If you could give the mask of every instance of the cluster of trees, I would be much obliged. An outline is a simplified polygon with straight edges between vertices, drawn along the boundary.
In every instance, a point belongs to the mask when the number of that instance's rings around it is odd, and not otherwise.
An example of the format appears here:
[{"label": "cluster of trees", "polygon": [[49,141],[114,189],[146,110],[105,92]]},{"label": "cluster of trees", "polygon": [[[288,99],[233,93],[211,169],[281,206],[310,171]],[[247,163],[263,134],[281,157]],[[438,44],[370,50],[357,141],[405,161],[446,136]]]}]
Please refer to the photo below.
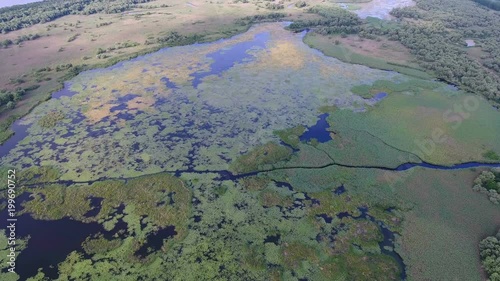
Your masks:
[{"label": "cluster of trees", "polygon": [[305,1],[299,1],[295,3],[295,6],[298,8],[302,8],[307,6],[307,2]]},{"label": "cluster of trees", "polygon": [[72,1],[60,0],[47,0],[40,2],[36,2],[20,6],[14,6],[0,9],[0,32],[5,33],[16,30],[36,24],[48,22],[69,14],[86,14],[84,15],[99,13],[118,13],[129,9],[140,3],[146,3],[152,0],[111,0],[107,1],[97,0],[76,0]]},{"label": "cluster of trees", "polygon": [[[394,10],[390,13],[402,21],[398,29],[391,34],[392,38],[401,42],[414,53],[422,66],[435,72],[438,77],[457,85],[465,90],[481,94],[500,105],[500,79],[498,71],[500,70],[500,15],[496,13],[491,13],[485,8],[467,0],[459,0],[445,3],[439,0],[418,0],[416,7],[408,7]],[[482,59],[474,59],[468,56],[462,47],[465,39],[474,39],[486,54]],[[405,19],[421,19],[423,24],[406,23]]]},{"label": "cluster of trees", "polygon": [[[182,35],[175,31],[167,34],[167,35],[156,38],[156,43],[160,44],[164,46],[173,46],[186,45],[193,44],[198,42],[202,42],[204,40],[204,36],[200,34]],[[148,44],[147,40],[146,45]]]},{"label": "cluster of trees", "polygon": [[293,22],[288,28],[294,31],[301,31],[314,28],[314,31],[321,34],[328,34],[343,33],[350,34],[359,32],[362,22],[357,15],[340,8],[333,8],[313,7],[307,10],[308,12],[317,14],[323,17],[319,19],[301,20]]},{"label": "cluster of trees", "polygon": [[141,45],[137,42],[127,41],[122,43],[120,42],[111,47],[109,47],[106,49],[98,48],[97,53],[97,55],[103,54],[107,52],[110,52],[116,50],[134,47]]},{"label": "cluster of trees", "polygon": [[74,66],[70,63],[68,64],[63,64],[56,66],[56,72],[58,72],[66,70]]},{"label": "cluster of trees", "polygon": [[247,16],[236,20],[236,24],[243,25],[247,25],[260,22],[270,21],[279,20],[287,16],[286,15],[285,13],[281,13],[277,12],[275,13],[262,14],[251,16]]},{"label": "cluster of trees", "polygon": [[30,34],[26,35],[18,36],[15,40],[7,39],[3,40],[1,43],[1,45],[5,48],[6,48],[13,44],[18,45],[25,41],[35,40],[41,37],[39,34]]},{"label": "cluster of trees", "polygon": [[275,3],[266,3],[265,7],[268,9],[275,10],[284,9],[284,5],[283,4]]},{"label": "cluster of trees", "polygon": [[500,204],[500,170],[493,170],[491,171],[483,171],[474,181],[473,190],[479,192],[486,194],[489,198],[492,203],[496,204]]},{"label": "cluster of trees", "polygon": [[3,90],[0,91],[0,106],[7,105],[5,106],[9,109],[13,109],[15,106],[17,101],[21,100],[23,95],[26,93],[26,90],[21,88],[17,88],[15,91],[11,91]]},{"label": "cluster of trees", "polygon": [[479,245],[480,251],[480,256],[482,261],[483,267],[489,276],[489,281],[500,281],[500,230],[495,236],[491,236],[487,237],[481,241]]},{"label": "cluster of trees", "polygon": [[500,1],[498,0],[472,0],[480,4],[495,10],[500,11]]}]

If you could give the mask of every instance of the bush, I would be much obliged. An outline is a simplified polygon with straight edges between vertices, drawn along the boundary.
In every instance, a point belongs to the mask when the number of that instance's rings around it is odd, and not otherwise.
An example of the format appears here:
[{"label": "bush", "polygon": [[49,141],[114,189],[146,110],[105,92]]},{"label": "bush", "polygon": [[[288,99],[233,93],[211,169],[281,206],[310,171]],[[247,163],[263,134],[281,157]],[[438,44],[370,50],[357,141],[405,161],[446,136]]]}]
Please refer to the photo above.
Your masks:
[{"label": "bush", "polygon": [[490,201],[495,204],[500,204],[500,170],[495,169],[490,171],[483,171],[474,181],[473,190],[488,195]]},{"label": "bush", "polygon": [[16,105],[17,104],[13,101],[9,101],[6,106],[8,109],[14,109]]},{"label": "bush", "polygon": [[307,3],[304,1],[299,1],[295,3],[295,6],[298,8],[302,8],[307,6]]},{"label": "bush", "polygon": [[489,276],[489,281],[500,281],[500,230],[495,236],[491,236],[487,237],[481,241],[479,245],[480,251],[480,255],[482,262],[483,267]]}]

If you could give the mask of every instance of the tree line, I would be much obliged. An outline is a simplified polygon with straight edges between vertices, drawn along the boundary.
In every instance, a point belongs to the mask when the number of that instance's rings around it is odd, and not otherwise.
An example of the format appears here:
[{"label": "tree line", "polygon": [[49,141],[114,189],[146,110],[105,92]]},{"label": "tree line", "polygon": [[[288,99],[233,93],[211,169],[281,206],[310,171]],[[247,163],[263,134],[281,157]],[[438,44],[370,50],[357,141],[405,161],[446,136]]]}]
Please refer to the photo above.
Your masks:
[{"label": "tree line", "polygon": [[36,2],[24,5],[13,6],[0,9],[0,32],[5,33],[31,26],[35,24],[48,22],[67,15],[74,14],[82,14],[86,15],[98,13],[119,13],[129,9],[140,3],[146,3],[153,0],[111,0],[107,1],[97,0],[76,0],[72,1],[60,0],[47,0],[40,2]]},{"label": "tree line", "polygon": [[294,22],[288,26],[289,29],[298,32],[305,30],[312,29],[316,32],[325,35],[339,33],[346,33],[350,34],[359,32],[362,24],[362,22],[357,15],[343,9],[337,8],[325,8],[316,6],[308,9],[308,13],[314,13],[319,15],[323,18],[304,20],[299,20]]}]

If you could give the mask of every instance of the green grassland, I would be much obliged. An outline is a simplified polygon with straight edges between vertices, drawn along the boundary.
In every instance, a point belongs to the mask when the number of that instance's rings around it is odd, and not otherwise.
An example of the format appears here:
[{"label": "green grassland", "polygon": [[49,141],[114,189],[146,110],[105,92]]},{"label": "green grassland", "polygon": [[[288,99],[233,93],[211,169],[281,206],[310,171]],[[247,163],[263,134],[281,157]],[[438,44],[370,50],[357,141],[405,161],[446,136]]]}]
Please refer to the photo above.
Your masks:
[{"label": "green grassland", "polygon": [[488,203],[487,198],[478,193],[474,193],[470,187],[477,171],[466,170],[449,172],[417,169],[413,172],[404,176],[402,180],[397,183],[396,194],[416,205],[413,211],[406,215],[401,238],[401,252],[404,258],[408,262],[410,275],[415,280],[430,279],[451,279],[455,278],[470,280],[480,280],[484,279],[477,273],[480,269],[480,264],[477,245],[481,239],[495,233],[500,223],[500,216],[496,205]]},{"label": "green grassland", "polygon": [[304,38],[304,42],[312,48],[318,49],[328,56],[334,57],[340,60],[348,63],[365,65],[374,68],[395,71],[407,75],[419,78],[426,79],[430,78],[431,76],[416,65],[406,60],[399,61],[389,57],[380,57],[373,54],[377,50],[368,50],[372,55],[363,54],[359,53],[360,46],[338,43],[342,36],[338,35],[327,37],[314,33],[310,33]]},{"label": "green grassland", "polygon": [[[371,86],[368,91],[381,92],[387,92],[388,96],[373,108],[369,108],[365,113],[359,114],[346,110],[337,110],[332,112],[328,120],[334,126],[346,127],[351,130],[362,130],[370,133],[398,148],[415,154],[425,161],[433,163],[448,164],[475,161],[491,161],[485,153],[490,150],[497,153],[500,149],[498,141],[500,129],[500,122],[498,112],[482,99],[455,91],[450,91],[441,87],[432,89],[418,84],[424,81],[403,83],[398,86],[382,81]],[[352,90],[362,92],[369,88],[357,88]],[[499,120],[494,122],[484,122],[484,120]],[[428,84],[433,85],[432,81]]]}]

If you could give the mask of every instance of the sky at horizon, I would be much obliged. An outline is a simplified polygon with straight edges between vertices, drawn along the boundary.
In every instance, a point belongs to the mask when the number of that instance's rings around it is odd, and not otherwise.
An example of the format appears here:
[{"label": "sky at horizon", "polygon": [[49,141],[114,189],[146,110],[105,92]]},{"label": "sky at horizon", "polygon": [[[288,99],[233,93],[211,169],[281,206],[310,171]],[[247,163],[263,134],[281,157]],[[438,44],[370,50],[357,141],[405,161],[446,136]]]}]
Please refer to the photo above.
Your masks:
[{"label": "sky at horizon", "polygon": [[41,0],[0,0],[0,8],[16,5],[25,4],[29,3],[43,1]]}]

